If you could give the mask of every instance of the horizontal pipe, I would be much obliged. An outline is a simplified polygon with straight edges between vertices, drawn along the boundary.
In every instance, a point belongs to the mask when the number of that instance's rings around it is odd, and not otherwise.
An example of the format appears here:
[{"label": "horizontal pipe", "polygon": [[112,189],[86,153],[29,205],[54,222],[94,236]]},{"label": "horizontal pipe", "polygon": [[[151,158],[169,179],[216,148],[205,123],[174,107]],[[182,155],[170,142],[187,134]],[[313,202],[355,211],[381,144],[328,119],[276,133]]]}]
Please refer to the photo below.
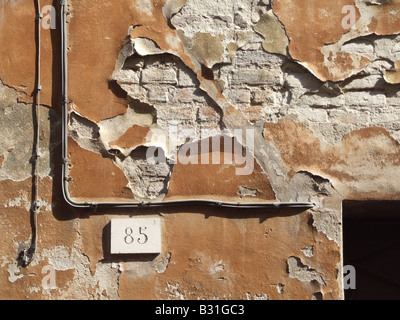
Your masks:
[{"label": "horizontal pipe", "polygon": [[314,203],[304,202],[231,202],[201,199],[193,199],[153,202],[149,201],[145,202],[135,202],[131,203],[125,202],[77,202],[73,200],[69,194],[67,176],[68,152],[67,126],[68,124],[68,93],[67,88],[68,74],[67,69],[68,65],[67,60],[67,38],[66,15],[65,6],[66,8],[68,0],[61,0],[61,29],[62,71],[62,95],[63,99],[62,116],[62,157],[63,161],[62,166],[62,192],[65,200],[70,206],[78,208],[95,208],[99,207],[116,208],[142,208],[161,207],[184,206],[209,206],[235,208],[253,209],[260,208],[302,208],[306,209],[314,207]]}]

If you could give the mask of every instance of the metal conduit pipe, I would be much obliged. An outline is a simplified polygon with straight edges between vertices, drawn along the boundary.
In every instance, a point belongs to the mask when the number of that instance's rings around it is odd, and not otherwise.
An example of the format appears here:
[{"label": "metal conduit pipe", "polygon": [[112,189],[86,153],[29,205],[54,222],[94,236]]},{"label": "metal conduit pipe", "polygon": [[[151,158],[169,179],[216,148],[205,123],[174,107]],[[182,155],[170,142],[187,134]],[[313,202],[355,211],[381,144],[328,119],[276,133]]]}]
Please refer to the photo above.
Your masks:
[{"label": "metal conduit pipe", "polygon": [[67,60],[67,37],[66,12],[67,0],[61,0],[61,39],[62,61],[62,95],[63,99],[62,116],[62,190],[65,201],[70,205],[77,208],[98,208],[102,207],[115,208],[141,208],[162,207],[185,206],[210,206],[234,208],[256,209],[257,208],[302,208],[306,209],[314,207],[314,204],[309,202],[232,202],[218,201],[203,199],[193,199],[166,201],[151,202],[151,201],[131,203],[123,202],[77,202],[72,199],[69,193],[67,183],[68,147],[67,124],[68,126],[68,93],[67,89],[68,74],[67,69],[68,65]]},{"label": "metal conduit pipe", "polygon": [[42,14],[40,10],[40,0],[36,0],[34,5],[35,7],[35,28],[36,56],[36,66],[34,100],[32,106],[33,132],[33,144],[32,155],[30,161],[32,164],[32,183],[31,206],[30,210],[31,216],[31,222],[32,234],[30,247],[28,249],[24,249],[19,253],[18,258],[22,260],[22,266],[27,267],[31,262],[37,248],[37,243],[38,233],[37,229],[38,225],[38,214],[40,213],[39,192],[38,160],[40,156],[39,140],[40,122],[40,93],[41,89],[40,78],[41,43],[40,30],[41,28]]},{"label": "metal conduit pipe", "polygon": [[36,84],[35,113],[37,113],[33,116],[35,123],[34,144],[34,148],[32,158],[34,180],[33,199],[32,207],[33,221],[33,231],[31,249],[33,251],[35,251],[37,247],[37,223],[38,215],[40,211],[39,194],[39,185],[38,160],[40,157],[40,140],[39,136],[40,128],[40,93],[42,88],[41,85],[41,22],[43,17],[40,8],[40,0],[36,0],[36,31],[37,35],[36,42],[37,47]]}]

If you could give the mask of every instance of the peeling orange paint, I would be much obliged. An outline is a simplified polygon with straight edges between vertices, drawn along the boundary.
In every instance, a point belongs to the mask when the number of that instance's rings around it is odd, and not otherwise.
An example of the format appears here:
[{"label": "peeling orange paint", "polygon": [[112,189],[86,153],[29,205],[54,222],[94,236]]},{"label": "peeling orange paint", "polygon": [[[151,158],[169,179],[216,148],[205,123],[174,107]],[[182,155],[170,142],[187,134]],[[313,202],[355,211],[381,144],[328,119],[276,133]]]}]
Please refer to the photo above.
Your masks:
[{"label": "peeling orange paint", "polygon": [[[6,1],[1,4],[2,16],[0,24],[0,40],[3,44],[0,49],[0,79],[7,85],[15,89],[21,93],[19,101],[32,104],[36,89],[35,87],[36,79],[35,69],[36,61],[36,52],[37,48],[36,39],[35,7],[33,1],[24,0],[15,2]],[[41,29],[41,77],[40,81],[42,86],[40,103],[49,106],[53,106],[59,103],[61,98],[60,76],[61,65],[58,63],[60,51],[60,40],[58,32],[60,28],[59,20],[55,29]],[[42,6],[49,5],[53,5],[53,0],[40,1]],[[13,39],[24,39],[20,41],[13,41]]]},{"label": "peeling orange paint", "polygon": [[373,17],[371,22],[369,26],[370,31],[375,33],[379,35],[385,35],[396,34],[400,32],[400,0],[389,0],[391,1],[386,1],[380,5],[371,6],[370,10],[371,9]]},{"label": "peeling orange paint", "polygon": [[[175,69],[170,83],[182,89],[180,77],[187,76],[188,91],[182,90],[179,95],[161,92],[167,98],[162,112],[177,109],[175,97],[188,99],[195,89],[205,92],[198,100],[181,109],[184,124],[218,119],[209,126],[215,131],[236,128],[256,130],[254,169],[250,175],[237,176],[235,169],[244,165],[222,163],[229,152],[219,152],[221,164],[202,164],[201,155],[206,155],[211,163],[213,151],[192,155],[200,164],[184,164],[179,161],[165,175],[165,200],[204,198],[222,201],[279,202],[283,188],[318,204],[313,209],[283,209],[243,210],[201,207],[162,208],[163,209],[73,208],[64,201],[61,190],[61,145],[47,154],[46,137],[50,132],[40,127],[40,145],[49,161],[48,176],[38,178],[41,212],[39,216],[36,262],[22,269],[17,258],[22,249],[28,248],[32,236],[31,211],[34,180],[15,181],[11,179],[0,180],[0,297],[21,299],[311,299],[318,292],[324,299],[343,299],[341,279],[342,242],[334,240],[314,223],[319,215],[324,219],[330,212],[339,218],[343,199],[400,199],[400,149],[395,122],[390,132],[376,125],[354,131],[351,121],[340,123],[348,133],[334,146],[308,127],[331,126],[327,113],[355,108],[372,114],[385,107],[396,108],[396,86],[391,86],[391,95],[379,94],[383,99],[374,100],[378,95],[368,95],[374,105],[332,106],[328,103],[310,107],[310,115],[301,124],[289,119],[287,113],[299,106],[284,102],[292,93],[306,98],[313,93],[313,79],[286,59],[297,61],[322,80],[340,81],[364,69],[371,61],[360,54],[340,51],[343,43],[373,34],[375,37],[399,33],[399,0],[389,1],[366,9],[357,0],[315,1],[274,0],[273,10],[289,38],[289,57],[264,55],[261,41],[251,33],[241,34],[244,23],[234,26],[235,36],[247,45],[229,43],[231,64],[244,64],[241,71],[247,68],[246,54],[254,56],[253,71],[271,67],[271,72],[287,72],[274,85],[250,83],[244,90],[249,98],[234,106],[225,98],[223,89],[230,89],[231,71],[224,69],[230,63],[220,58],[225,54],[223,35],[208,34],[198,36],[197,50],[203,49],[207,58],[196,54],[182,30],[175,30],[171,21],[174,12],[190,1],[150,0],[118,1],[70,0],[68,13],[69,108],[91,123],[80,127],[83,139],[68,137],[69,177],[66,178],[72,198],[78,201],[136,201],[127,177],[118,164],[128,157],[142,158],[150,131],[157,126],[157,109],[149,103],[131,112],[132,100],[112,77],[124,45],[136,39],[152,40],[161,57],[161,52],[173,55],[191,70]],[[18,90],[19,100],[31,104],[35,85],[34,3],[27,0],[3,2],[0,6],[0,79],[5,86]],[[108,227],[112,218],[157,215],[163,221],[162,252],[156,256],[110,256]],[[56,30],[42,30],[41,103],[60,109],[60,39],[59,21]],[[306,175],[318,176],[338,194],[308,193],[297,183]],[[292,258],[319,275],[321,281],[303,281],[289,273],[288,262]],[[341,28],[343,5],[355,6],[357,25],[351,30]],[[42,268],[52,264],[56,270],[57,289],[44,291]],[[8,143],[0,154],[1,175],[9,163],[8,157],[19,151],[20,146]],[[2,117],[7,117],[17,111],[15,98],[1,95]],[[257,106],[251,105],[256,93],[248,87],[263,91],[272,90],[279,97],[267,104],[259,96]],[[217,55],[209,63],[207,48],[198,48],[205,40],[217,46]],[[397,84],[399,64],[384,73],[387,83]],[[331,84],[318,84],[318,98],[330,100]],[[258,13],[249,12],[245,22],[251,29],[256,25]],[[100,126],[113,138],[106,141],[96,139]],[[145,125],[128,116],[148,113]],[[135,149],[134,154],[124,155],[107,148]],[[340,239],[341,232],[339,220],[330,226]],[[59,118],[51,118],[51,130],[58,130]],[[257,3],[262,17],[262,10],[270,11],[264,2]],[[58,134],[50,142],[53,146],[62,143]],[[102,120],[116,121],[112,124],[123,127],[107,127]],[[218,22],[229,23],[229,17],[217,17]],[[305,254],[303,248],[312,247],[312,254]],[[163,10],[167,4],[173,7],[168,14]],[[196,102],[201,109],[189,108]],[[29,171],[31,163],[26,163],[24,169]],[[364,91],[360,86],[349,90]]]},{"label": "peeling orange paint", "polygon": [[151,134],[149,135],[150,130],[149,128],[137,125],[135,125],[130,128],[117,140],[109,143],[112,148],[133,148],[144,144],[147,140],[151,139]]},{"label": "peeling orange paint", "polygon": [[[354,72],[354,67],[352,66],[350,54],[342,52],[339,58],[331,57],[332,63],[337,69],[334,73],[330,68],[325,65],[325,58],[321,50],[324,45],[338,42],[343,35],[348,31],[341,27],[344,16],[342,12],[342,8],[347,5],[355,7],[355,0],[325,1],[313,0],[307,2],[306,7],[302,1],[286,0],[276,0],[274,4],[273,10],[283,24],[287,34],[290,40],[289,45],[289,52],[291,57],[297,61],[304,64],[315,73],[318,78],[324,81],[329,80],[336,81],[345,79]],[[361,70],[369,63],[368,59],[365,59],[357,70]],[[360,14],[357,9],[356,21],[360,18]]]},{"label": "peeling orange paint", "polygon": [[[250,162],[254,168],[249,175],[238,175],[236,172],[237,168],[242,168],[246,165],[239,164],[235,164],[236,155],[224,149],[222,144],[221,151],[211,151],[212,142],[209,138],[208,144],[210,147],[210,151],[203,152],[200,144],[194,143],[193,147],[200,150],[200,153],[193,155],[187,160],[192,162],[184,165],[179,157],[172,174],[167,195],[166,200],[191,197],[203,197],[221,200],[238,201],[242,200],[238,191],[241,186],[252,189],[257,190],[257,196],[250,201],[275,200],[276,198],[268,179],[252,155],[246,154],[250,158],[245,160]],[[213,165],[213,157],[218,157],[218,163]],[[230,138],[232,144],[234,146],[234,140]],[[243,151],[244,155],[247,152]]]},{"label": "peeling orange paint", "polygon": [[[367,58],[359,54],[353,54],[339,51],[334,54],[338,57],[327,56],[323,52],[323,46],[338,43],[345,34],[351,33],[353,39],[371,34],[388,35],[400,33],[400,20],[399,16],[400,6],[400,1],[388,1],[380,5],[372,5],[365,7],[362,12],[354,0],[326,1],[308,1],[306,7],[302,2],[291,0],[276,0],[274,4],[273,10],[283,24],[290,40],[289,51],[291,57],[308,68],[322,81],[341,81],[362,70],[371,62]],[[355,13],[354,19],[357,23],[350,29],[342,28],[342,22],[346,15],[346,11],[342,12],[345,6],[351,6]],[[364,21],[370,21],[367,26]],[[332,60],[328,64],[326,59]]]},{"label": "peeling orange paint", "polygon": [[[127,186],[128,182],[121,171],[110,159],[104,158],[100,155],[80,148],[74,140],[69,139],[70,165],[70,174],[73,178],[69,183],[69,188],[72,199],[98,199],[104,201],[107,199],[128,199],[132,200],[133,196],[130,190]],[[100,166],[101,170],[97,170]]]},{"label": "peeling orange paint", "polygon": [[[189,214],[168,212],[164,214],[166,235],[168,242],[166,248],[172,256],[165,272],[158,273],[147,268],[145,263],[135,266],[134,263],[126,262],[124,268],[125,272],[121,275],[120,297],[124,299],[182,299],[193,300],[198,299],[245,300],[264,293],[272,300],[299,299],[309,300],[314,292],[322,291],[325,300],[338,299],[339,293],[335,286],[337,274],[336,263],[340,258],[337,245],[332,241],[327,241],[323,234],[315,232],[308,223],[310,218],[308,212],[298,213],[283,211],[271,213],[267,218],[260,212],[245,212],[232,209],[223,210],[208,208],[207,210]],[[325,244],[324,249],[317,249],[313,258],[302,257],[304,262],[317,270],[324,270],[325,286],[303,282],[287,277],[287,260],[291,255],[298,256],[302,255],[300,249],[312,244],[317,245],[321,241]],[[284,289],[280,294],[274,284],[284,284]],[[187,228],[188,225],[196,225],[195,229]],[[298,222],[301,228],[297,229]],[[140,271],[144,272],[141,278]],[[138,291],[131,289],[137,287]],[[199,248],[198,243],[203,244]]]},{"label": "peeling orange paint", "polygon": [[[375,127],[354,131],[344,136],[342,142],[334,146],[330,145],[316,137],[311,130],[307,129],[303,124],[285,119],[276,124],[266,123],[264,133],[265,138],[277,147],[289,171],[289,175],[293,177],[295,173],[303,170],[315,173],[334,181],[334,185],[341,190],[343,198],[354,197],[356,193],[359,199],[380,199],[395,198],[399,196],[398,192],[391,192],[392,189],[397,190],[396,183],[391,177],[400,174],[400,144],[391,137],[387,131],[381,128]],[[388,182],[378,190],[374,186],[381,180]]]}]

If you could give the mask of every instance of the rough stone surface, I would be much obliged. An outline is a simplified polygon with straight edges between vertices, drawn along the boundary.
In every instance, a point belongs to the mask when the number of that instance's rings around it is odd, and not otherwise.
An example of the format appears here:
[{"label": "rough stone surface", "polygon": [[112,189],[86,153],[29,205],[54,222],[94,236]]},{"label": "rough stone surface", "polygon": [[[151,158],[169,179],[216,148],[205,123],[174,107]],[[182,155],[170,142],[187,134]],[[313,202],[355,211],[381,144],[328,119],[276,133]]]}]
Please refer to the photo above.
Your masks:
[{"label": "rough stone surface", "polygon": [[[400,111],[399,74],[400,46],[399,1],[310,0],[306,2],[290,0],[203,0],[118,0],[112,1],[68,0],[68,159],[61,158],[60,20],[54,30],[42,30],[39,134],[38,186],[32,176],[34,135],[36,57],[34,5],[30,0],[0,2],[0,41],[0,74],[0,123],[2,130],[0,148],[0,298],[35,299],[343,299],[342,270],[342,200],[400,200]],[[67,160],[67,188],[72,198],[80,203],[161,201],[191,198],[239,202],[292,201],[311,202],[316,205],[310,210],[258,210],[199,207],[160,208],[143,211],[127,208],[74,208],[64,201],[62,190],[61,163]],[[110,219],[150,215],[163,219],[162,249],[160,255],[123,258],[111,255],[108,247]],[[35,188],[39,195],[38,247],[29,264],[25,266],[22,259],[33,238],[31,222]],[[223,149],[225,143],[205,144],[224,135],[236,149]],[[247,163],[253,169],[243,176],[236,173]],[[41,5],[54,5],[54,1],[44,0]]]}]

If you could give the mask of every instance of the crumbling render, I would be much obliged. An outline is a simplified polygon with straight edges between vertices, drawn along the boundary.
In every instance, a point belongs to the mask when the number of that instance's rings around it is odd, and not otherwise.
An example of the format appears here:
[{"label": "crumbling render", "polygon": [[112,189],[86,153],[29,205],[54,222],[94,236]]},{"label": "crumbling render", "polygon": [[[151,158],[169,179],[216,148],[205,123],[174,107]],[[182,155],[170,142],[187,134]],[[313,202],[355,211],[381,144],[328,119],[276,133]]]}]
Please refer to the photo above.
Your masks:
[{"label": "crumbling render", "polygon": [[[250,125],[235,108],[228,104],[226,99],[219,93],[219,88],[214,79],[214,73],[212,69],[215,64],[226,61],[223,54],[222,48],[218,43],[219,39],[206,33],[198,32],[191,38],[181,32],[174,42],[183,43],[190,55],[190,63],[186,63],[189,59],[186,55],[171,49],[166,51],[171,53],[180,58],[179,64],[183,62],[187,65],[179,68],[178,79],[167,62],[156,70],[151,70],[151,63],[145,63],[140,78],[143,87],[138,84],[139,77],[134,75],[131,71],[126,72],[118,68],[119,62],[113,76],[127,92],[129,96],[142,102],[151,103],[157,110],[157,122],[162,129],[171,124],[171,118],[168,122],[162,123],[163,116],[171,115],[171,106],[167,105],[167,112],[163,112],[164,105],[169,102],[176,103],[206,103],[214,108],[215,116],[210,118],[209,110],[206,120],[210,119],[215,122],[207,123],[202,123],[201,119],[190,118],[190,114],[195,115],[205,111],[203,107],[197,111],[193,111],[193,106],[188,106],[186,112],[178,114],[189,116],[188,118],[178,119],[180,129],[187,127],[192,131],[196,121],[200,123],[200,127],[194,130],[198,133],[206,125],[211,135],[219,133],[221,129],[220,125],[221,119],[225,128],[232,131],[237,128],[254,130],[256,135],[255,142],[266,147],[254,151],[256,153],[263,152],[263,157],[255,157],[263,160],[270,152],[265,151],[267,147],[259,129]],[[138,41],[134,35],[137,28],[134,28],[131,35],[132,39],[131,45],[138,55],[143,54],[143,43],[146,43],[149,50],[145,53],[152,55],[160,53],[156,49],[159,45],[149,45],[148,41]],[[168,85],[167,89],[151,88],[152,83]],[[262,82],[269,81],[270,73],[260,74]],[[125,48],[121,53],[120,57],[127,57],[130,50]],[[179,90],[174,89],[171,85],[176,85],[184,87]],[[270,166],[263,165],[263,169],[267,168],[270,172]],[[222,113],[222,120],[219,114],[220,109]],[[130,72],[131,78],[125,76]],[[178,14],[172,19],[176,21]],[[194,89],[186,89],[187,85]],[[214,48],[220,48],[216,52]],[[217,109],[213,104],[217,103]],[[273,170],[277,170],[277,164]],[[139,50],[135,49],[138,44]],[[127,78],[131,79],[128,84]],[[192,78],[192,83],[188,80]],[[211,52],[209,48],[213,48]]]},{"label": "crumbling render", "polygon": [[[289,51],[291,57],[307,68],[317,77],[323,81],[340,81],[360,72],[372,61],[360,53],[352,53],[342,50],[346,42],[372,34],[383,35],[399,34],[399,1],[364,1],[344,0],[336,2],[329,7],[323,2],[315,0],[307,3],[314,10],[306,11],[301,3],[291,0],[278,0],[274,2],[273,10],[283,24],[290,40]],[[354,20],[354,24],[347,26],[346,21],[347,17]],[[313,32],[306,32],[313,29]],[[345,16],[350,14],[352,17]]]},{"label": "crumbling render", "polygon": [[[396,50],[389,55],[379,48],[386,48],[385,37],[372,35],[372,13],[379,13],[386,8],[387,4],[368,6],[357,3],[359,10],[359,20],[353,29],[347,32],[338,28],[331,41],[326,36],[333,30],[328,25],[319,31],[322,35],[309,43],[303,41],[302,46],[308,46],[304,52],[314,52],[310,57],[326,57],[321,60],[323,68],[319,71],[298,55],[291,45],[297,41],[293,36],[294,21],[289,22],[282,8],[285,4],[294,8],[297,4],[284,0],[271,2],[265,1],[250,4],[221,2],[211,7],[204,3],[194,6],[191,1],[167,1],[162,10],[164,19],[151,28],[141,25],[135,25],[130,28],[130,40],[121,51],[112,77],[128,95],[131,101],[126,114],[99,122],[101,139],[108,155],[114,158],[121,168],[126,164],[133,165],[133,160],[123,161],[138,147],[155,148],[171,161],[176,150],[167,149],[164,137],[171,127],[179,128],[183,133],[177,140],[177,149],[188,142],[201,141],[206,128],[209,137],[214,136],[225,130],[233,134],[235,129],[254,130],[254,156],[268,178],[279,200],[285,201],[293,200],[287,190],[291,179],[282,163],[279,147],[263,136],[270,134],[261,128],[265,123],[276,123],[285,117],[301,122],[315,133],[321,141],[337,145],[350,131],[378,124],[387,129],[396,139],[399,135],[395,104],[398,99],[396,92],[383,86],[382,70],[387,69],[385,79],[389,79],[392,74],[390,61],[396,59]],[[159,193],[151,194],[152,198],[163,197],[168,187],[168,180],[173,169],[172,165],[163,173],[164,189],[157,181]],[[343,14],[338,4],[320,11],[334,13],[333,23],[342,21]],[[156,7],[149,4],[145,14],[159,17]],[[313,28],[312,24],[319,23],[321,17],[317,16],[304,24],[304,28]],[[332,69],[340,65],[341,58],[349,68],[341,69],[342,75]],[[124,170],[128,180],[137,182],[131,174],[142,170]],[[383,31],[377,23],[375,34],[395,33],[396,29]],[[144,113],[132,112],[137,105],[146,106]],[[316,78],[323,80],[349,80],[337,82],[322,82]],[[366,25],[370,27],[369,31],[356,31]],[[347,0],[339,5],[357,5]],[[142,120],[133,120],[139,113]],[[299,64],[305,66],[311,73],[305,71]],[[117,123],[124,123],[113,131]],[[326,70],[330,76],[322,75]],[[296,29],[296,36],[302,33]],[[366,111],[359,105],[365,105]],[[312,61],[319,63],[319,58]],[[266,38],[267,33],[273,37]],[[126,144],[127,139],[133,142]]]},{"label": "crumbling render", "polygon": [[[29,178],[32,172],[31,162],[33,141],[25,137],[31,137],[33,130],[33,120],[32,111],[30,107],[24,103],[18,103],[17,101],[22,95],[13,89],[6,86],[0,81],[0,125],[5,139],[0,140],[0,180],[4,180],[8,179],[16,181],[22,181]],[[41,107],[40,120],[39,145],[40,157],[41,157],[38,168],[38,175],[42,178],[52,174],[52,166],[50,158],[53,149],[57,146],[58,142],[54,142],[54,135],[59,134],[60,124],[60,119],[54,111],[49,108]]]},{"label": "crumbling render", "polygon": [[[75,193],[91,199],[94,193],[109,189],[117,199],[163,201],[169,193],[176,197],[197,193],[209,197],[221,192],[221,185],[211,186],[214,181],[226,181],[234,187],[229,191],[235,198],[311,202],[316,206],[300,215],[272,217],[268,227],[253,222],[253,216],[240,220],[217,216],[203,222],[203,215],[170,215],[166,221],[169,225],[194,227],[200,233],[225,230],[203,246],[209,256],[215,253],[213,245],[217,242],[223,247],[222,253],[231,266],[216,259],[212,266],[213,283],[228,283],[229,277],[236,276],[236,283],[230,283],[225,297],[232,297],[231,287],[238,288],[243,297],[268,299],[278,293],[282,298],[296,294],[294,289],[300,282],[315,299],[338,296],[341,278],[340,252],[341,240],[341,202],[343,198],[373,199],[399,196],[400,95],[398,90],[400,53],[399,18],[399,1],[369,0],[309,1],[308,6],[318,9],[311,13],[304,4],[293,0],[210,1],[182,0],[130,1],[128,10],[138,15],[135,21],[124,22],[118,32],[132,23],[127,40],[113,71],[108,68],[102,84],[80,80],[88,75],[80,66],[88,61],[77,59],[69,68],[75,72],[74,84],[83,88],[75,93],[68,112],[71,161],[66,163],[74,174],[66,178],[74,185],[84,186]],[[175,298],[199,297],[202,289],[189,290],[189,283],[207,286],[204,279],[197,279],[199,272],[188,272],[186,260],[194,250],[171,231],[165,239],[174,251],[160,256],[152,262],[132,261],[121,264],[100,261],[101,248],[87,249],[88,241],[71,243],[72,250],[67,249],[71,223],[63,229],[67,236],[46,226],[54,224],[53,215],[41,225],[49,234],[43,244],[48,246],[50,239],[59,245],[43,248],[32,262],[30,271],[40,275],[40,263],[51,263],[57,271],[71,274],[62,288],[54,296],[66,298],[94,297],[115,299],[131,282],[119,286],[121,271],[126,276],[152,283],[150,275],[156,275],[155,295]],[[16,101],[30,101],[29,96],[19,96],[14,89],[30,94],[33,86],[25,81],[30,52],[28,44],[15,61],[15,50],[2,49],[2,54],[7,53],[0,66],[8,83],[0,82],[0,124],[7,138],[0,141],[0,175],[6,200],[1,204],[15,224],[11,225],[7,217],[3,220],[7,241],[24,235],[23,227],[14,212],[30,210],[29,192],[22,190],[6,198],[8,189],[15,189],[15,182],[30,179],[31,142],[25,138],[33,132],[30,106]],[[235,134],[235,129],[254,131],[255,175],[246,180],[223,168],[200,171],[199,175],[216,180],[196,185],[195,167],[175,164],[177,151],[199,147],[204,142],[223,135],[245,150],[249,142]],[[49,134],[58,129],[59,119],[51,109],[42,106],[40,140],[43,151],[39,173],[41,177],[52,175],[50,156],[57,143]],[[258,285],[259,276],[247,273],[235,257],[237,247],[246,251],[242,261],[249,257],[259,266],[265,266],[263,259],[276,263],[273,275],[265,274],[275,285],[265,286],[267,293]],[[23,273],[14,257],[7,255],[2,257],[5,279],[18,285],[34,274]],[[99,104],[103,98],[103,83],[122,88],[130,101],[127,106],[118,102]],[[357,23],[349,29],[340,29],[344,17],[343,6],[354,6]],[[91,45],[86,45],[83,55],[75,46],[79,41],[74,37],[69,53],[92,57]],[[6,11],[5,30],[13,30],[20,21]],[[40,202],[58,218],[50,203],[52,184],[47,182],[49,198]],[[99,37],[99,31],[93,34],[103,50],[112,39]],[[25,250],[28,242],[14,241],[12,252]],[[51,86],[45,86],[43,91],[46,104],[51,102]],[[253,246],[261,237],[263,241],[275,241],[271,247]],[[84,14],[82,9],[72,25],[81,27]],[[81,236],[101,238],[101,233],[82,231]],[[256,284],[244,284],[239,279],[249,275]],[[118,35],[111,52],[118,51],[122,34]],[[27,293],[41,292],[41,286],[27,288]],[[170,149],[170,128],[177,136]],[[25,30],[24,39],[33,39],[32,30]],[[184,281],[171,280],[180,273],[185,273]],[[111,57],[109,48],[96,53]],[[49,50],[42,60],[49,61],[53,53]],[[287,241],[284,245],[277,234],[284,234]],[[100,71],[88,63],[86,70]],[[103,10],[92,10],[91,14],[104,14]],[[291,248],[298,251],[281,256]],[[176,258],[170,266],[172,252]],[[98,100],[90,100],[98,93]]]},{"label": "crumbling render", "polygon": [[[178,147],[189,141],[204,140],[221,133],[222,127],[220,110],[205,92],[199,89],[199,81],[194,72],[187,67],[176,57],[166,53],[160,54],[160,50],[153,41],[142,38],[133,39],[122,49],[113,77],[128,94],[132,101],[133,109],[135,104],[148,105],[155,110],[155,121],[150,125],[147,137],[128,150],[115,142],[122,139],[131,130],[136,134],[134,126],[129,128],[118,137],[115,132],[112,138],[117,140],[110,141],[111,137],[103,125],[106,121],[116,123],[113,119],[106,120],[99,124],[100,139],[108,150],[108,153],[115,157],[115,162],[120,166],[131,183],[129,185],[138,199],[150,198],[157,199],[166,194],[167,180],[173,167],[166,164],[161,165],[164,170],[154,169],[154,165],[143,163],[146,159],[143,155],[146,149],[142,149],[142,157],[135,160],[142,161],[142,166],[135,165],[129,152],[134,153],[136,146],[157,147],[170,161],[177,150],[167,149],[161,135],[170,135],[172,129],[176,128],[177,134],[176,146]],[[207,51],[202,52],[200,48],[204,47],[208,35],[203,34],[201,39],[195,37],[192,49],[198,46],[199,56],[202,62],[201,73],[207,72],[218,60],[210,60]],[[146,187],[146,176],[152,176],[153,187]],[[213,79],[212,73],[209,81]],[[176,112],[170,112],[175,108]],[[96,151],[94,146],[91,150]],[[80,142],[81,147],[84,142]],[[259,135],[258,139],[262,139]],[[238,138],[242,141],[242,137]],[[164,185],[160,179],[164,181]]]},{"label": "crumbling render", "polygon": [[289,276],[291,278],[295,278],[303,282],[307,282],[309,283],[315,281],[321,285],[326,287],[326,284],[324,280],[320,274],[315,270],[303,264],[300,258],[299,258],[292,256],[287,261]]}]

